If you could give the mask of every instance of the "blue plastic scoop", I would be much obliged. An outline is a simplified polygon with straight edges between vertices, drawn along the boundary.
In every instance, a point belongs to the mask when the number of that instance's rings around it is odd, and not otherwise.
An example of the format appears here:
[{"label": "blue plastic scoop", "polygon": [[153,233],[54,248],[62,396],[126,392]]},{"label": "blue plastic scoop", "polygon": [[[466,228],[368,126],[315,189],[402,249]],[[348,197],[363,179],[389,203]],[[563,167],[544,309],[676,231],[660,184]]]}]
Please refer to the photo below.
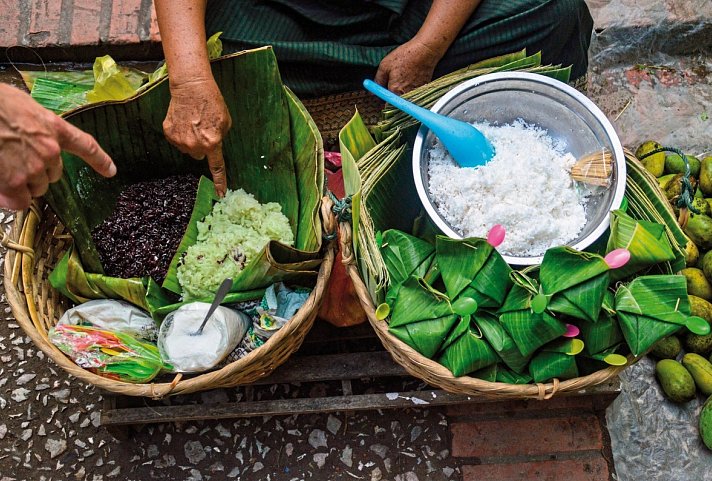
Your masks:
[{"label": "blue plastic scoop", "polygon": [[456,162],[462,167],[476,167],[486,164],[495,154],[494,147],[480,131],[468,123],[441,115],[416,105],[387,90],[369,79],[363,81],[364,88],[381,99],[416,119],[429,128],[438,138]]}]

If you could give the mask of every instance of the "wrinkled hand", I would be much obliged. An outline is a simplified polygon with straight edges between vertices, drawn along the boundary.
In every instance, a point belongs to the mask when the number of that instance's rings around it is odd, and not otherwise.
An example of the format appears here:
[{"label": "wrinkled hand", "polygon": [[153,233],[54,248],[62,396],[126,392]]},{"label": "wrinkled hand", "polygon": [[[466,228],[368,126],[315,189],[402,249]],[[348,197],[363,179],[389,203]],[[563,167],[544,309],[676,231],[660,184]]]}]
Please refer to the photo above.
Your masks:
[{"label": "wrinkled hand", "polygon": [[374,80],[381,85],[400,95],[423,85],[431,80],[435,68],[441,57],[431,48],[414,38],[391,51],[381,62]]},{"label": "wrinkled hand", "polygon": [[171,85],[171,101],[163,126],[167,140],[181,151],[198,160],[207,157],[217,194],[222,197],[227,189],[227,184],[224,161],[222,153],[222,140],[231,126],[231,118],[224,100],[217,85],[213,79],[206,80],[192,80],[176,85]]},{"label": "wrinkled hand", "polygon": [[62,177],[62,161],[60,155],[61,149],[77,155],[96,171],[105,177],[110,177],[116,174],[116,167],[111,159],[101,148],[92,136],[78,129],[48,110],[44,109],[27,94],[8,85],[0,85],[0,206],[12,209],[23,209],[29,207],[33,197],[40,197],[47,191],[49,183],[55,182]]}]

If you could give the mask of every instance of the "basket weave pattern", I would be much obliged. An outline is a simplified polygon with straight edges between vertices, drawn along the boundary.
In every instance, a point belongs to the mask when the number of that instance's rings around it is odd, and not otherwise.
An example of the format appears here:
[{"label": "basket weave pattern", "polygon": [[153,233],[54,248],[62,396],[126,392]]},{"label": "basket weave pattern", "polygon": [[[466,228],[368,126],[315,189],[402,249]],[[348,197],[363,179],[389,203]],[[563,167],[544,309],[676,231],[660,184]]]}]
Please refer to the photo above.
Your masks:
[{"label": "basket weave pattern", "polygon": [[[268,375],[298,349],[312,326],[323,298],[334,261],[336,247],[335,242],[329,242],[324,249],[324,256],[315,286],[306,302],[293,318],[261,347],[218,370],[186,378],[179,374],[171,382],[135,384],[113,380],[95,374],[78,366],[48,340],[48,329],[56,324],[69,305],[68,301],[49,284],[48,277],[54,267],[71,243],[71,237],[47,205],[36,203],[32,208],[18,214],[12,226],[5,265],[5,285],[8,301],[19,324],[38,348],[62,368],[80,380],[116,394],[160,398],[171,395],[191,393],[211,389],[231,387],[251,383]],[[325,232],[334,233],[336,222],[331,213],[331,201],[326,197],[321,208]]]},{"label": "basket weave pattern", "polygon": [[343,260],[356,292],[371,325],[384,346],[390,353],[394,360],[413,376],[423,380],[431,385],[452,393],[500,399],[535,399],[542,400],[549,399],[555,395],[579,392],[589,387],[603,383],[617,376],[626,366],[610,367],[585,376],[563,381],[556,379],[549,383],[541,383],[520,385],[486,381],[468,376],[455,377],[448,369],[436,362],[423,356],[412,348],[389,333],[387,321],[377,319],[373,302],[356,266],[352,246],[352,232],[350,224],[342,222],[339,227]]}]

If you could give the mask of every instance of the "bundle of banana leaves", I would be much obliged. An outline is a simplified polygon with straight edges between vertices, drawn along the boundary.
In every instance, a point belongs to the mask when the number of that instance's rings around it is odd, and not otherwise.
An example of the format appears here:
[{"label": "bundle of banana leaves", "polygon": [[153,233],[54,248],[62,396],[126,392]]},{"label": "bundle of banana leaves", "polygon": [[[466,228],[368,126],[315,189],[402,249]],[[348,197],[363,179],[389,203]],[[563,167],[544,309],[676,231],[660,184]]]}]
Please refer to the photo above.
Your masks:
[{"label": "bundle of banana leaves", "polygon": [[[226,101],[234,125],[223,141],[228,187],[233,190],[241,188],[250,193],[261,203],[278,202],[294,233],[294,248],[272,241],[247,264],[234,283],[226,302],[236,302],[260,297],[267,286],[282,280],[292,280],[307,283],[316,279],[322,239],[319,209],[324,184],[323,151],[320,134],[305,108],[281,81],[272,49],[266,47],[221,58],[212,63],[213,73]],[[73,111],[64,118],[94,136],[113,159],[119,171],[112,179],[102,178],[77,157],[63,152],[64,174],[60,181],[51,185],[45,199],[72,235],[74,244],[51,275],[51,283],[75,302],[107,297],[125,299],[161,317],[180,305],[180,287],[176,279],[177,258],[197,237],[197,222],[208,214],[217,200],[212,182],[205,178],[201,183],[189,225],[165,280],[160,286],[151,278],[123,279],[106,276],[91,234],[92,230],[112,213],[119,193],[127,186],[142,181],[179,174],[210,175],[206,162],[199,162],[181,153],[165,140],[162,124],[171,99],[166,79],[148,87],[131,100],[102,102]]]}]

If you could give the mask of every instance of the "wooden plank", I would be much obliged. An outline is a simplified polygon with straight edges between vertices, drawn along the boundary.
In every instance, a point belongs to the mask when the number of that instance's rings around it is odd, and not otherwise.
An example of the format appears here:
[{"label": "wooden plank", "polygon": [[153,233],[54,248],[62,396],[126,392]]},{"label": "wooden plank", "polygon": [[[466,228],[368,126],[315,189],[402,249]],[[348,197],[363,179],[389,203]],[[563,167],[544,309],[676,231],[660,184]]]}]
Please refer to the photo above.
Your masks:
[{"label": "wooden plank", "polygon": [[[245,418],[269,415],[285,415],[333,412],[337,411],[348,412],[381,409],[396,409],[440,406],[471,403],[496,402],[502,399],[469,396],[449,393],[441,390],[426,390],[397,393],[366,394],[315,398],[302,398],[264,401],[238,402],[203,405],[161,406],[109,410],[102,412],[101,423],[105,426],[130,425],[184,421]],[[587,395],[615,397],[619,390],[619,384],[612,382],[586,389],[578,393],[568,394],[574,396]]]},{"label": "wooden plank", "polygon": [[297,382],[314,382],[335,380],[387,377],[392,376],[407,376],[406,370],[394,362],[387,351],[348,354],[318,355],[301,357],[297,356],[291,358],[268,377],[256,381],[253,385],[264,385]]}]

